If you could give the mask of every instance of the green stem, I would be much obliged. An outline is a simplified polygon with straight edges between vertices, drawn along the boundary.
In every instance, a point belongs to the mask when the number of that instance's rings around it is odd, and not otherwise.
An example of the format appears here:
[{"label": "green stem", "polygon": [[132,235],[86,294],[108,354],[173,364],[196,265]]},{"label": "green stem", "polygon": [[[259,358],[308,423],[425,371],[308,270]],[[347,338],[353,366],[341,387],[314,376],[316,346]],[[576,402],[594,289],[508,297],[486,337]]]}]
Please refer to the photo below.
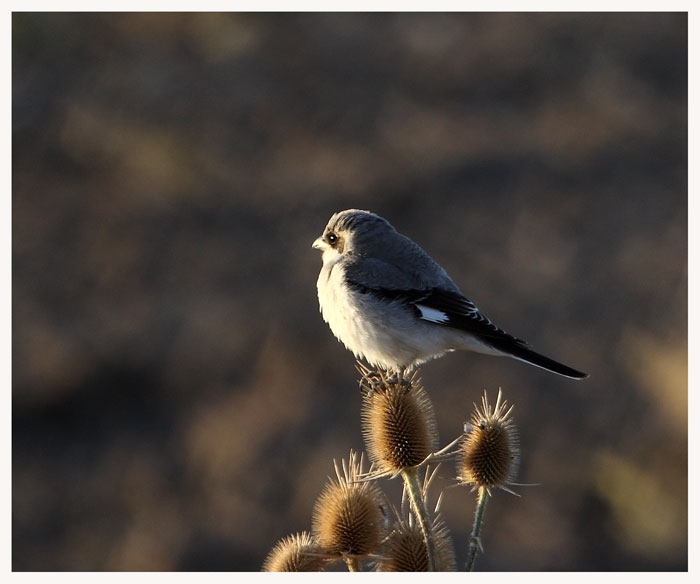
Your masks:
[{"label": "green stem", "polygon": [[414,467],[402,469],[401,473],[411,506],[423,535],[428,561],[428,571],[437,571],[437,560],[434,539],[432,535],[431,522],[425,505],[419,480],[418,469]]},{"label": "green stem", "polygon": [[478,496],[473,527],[470,539],[467,563],[466,564],[466,571],[473,571],[476,554],[480,546],[479,536],[485,508],[489,498],[488,490],[484,485],[478,488]]}]

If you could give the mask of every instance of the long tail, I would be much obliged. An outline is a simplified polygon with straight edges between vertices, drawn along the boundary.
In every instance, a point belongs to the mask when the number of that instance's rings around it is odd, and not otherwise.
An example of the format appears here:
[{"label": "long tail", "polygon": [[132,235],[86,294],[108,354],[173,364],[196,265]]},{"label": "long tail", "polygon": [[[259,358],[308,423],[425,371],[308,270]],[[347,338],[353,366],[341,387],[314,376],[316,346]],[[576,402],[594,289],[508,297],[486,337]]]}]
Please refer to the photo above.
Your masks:
[{"label": "long tail", "polygon": [[490,344],[495,348],[505,354],[514,358],[557,374],[573,379],[580,380],[588,377],[589,375],[562,364],[536,352],[528,348],[520,342],[507,339],[490,339]]}]

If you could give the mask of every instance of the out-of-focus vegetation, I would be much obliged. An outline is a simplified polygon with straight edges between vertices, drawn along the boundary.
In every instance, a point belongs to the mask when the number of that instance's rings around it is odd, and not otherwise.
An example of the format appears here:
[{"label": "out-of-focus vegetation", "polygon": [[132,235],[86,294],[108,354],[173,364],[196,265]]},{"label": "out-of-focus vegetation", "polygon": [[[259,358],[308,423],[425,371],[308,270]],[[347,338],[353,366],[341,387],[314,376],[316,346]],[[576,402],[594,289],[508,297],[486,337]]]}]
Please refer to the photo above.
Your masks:
[{"label": "out-of-focus vegetation", "polygon": [[[687,562],[687,18],[686,14],[13,14],[12,553],[13,570],[257,570],[279,537],[309,528],[311,508],[336,460],[361,447],[359,391],[353,356],[337,343],[318,313],[315,284],[321,258],[310,246],[334,211],[354,206],[379,212],[433,255],[488,317],[548,355],[592,374],[576,383],[511,360],[457,353],[423,366],[422,378],[434,404],[443,445],[460,433],[475,400],[502,387],[514,407],[523,450],[519,481],[521,498],[498,492],[490,506],[479,570],[686,570]],[[442,507],[458,550],[465,550],[475,501],[464,489],[448,489]]]}]

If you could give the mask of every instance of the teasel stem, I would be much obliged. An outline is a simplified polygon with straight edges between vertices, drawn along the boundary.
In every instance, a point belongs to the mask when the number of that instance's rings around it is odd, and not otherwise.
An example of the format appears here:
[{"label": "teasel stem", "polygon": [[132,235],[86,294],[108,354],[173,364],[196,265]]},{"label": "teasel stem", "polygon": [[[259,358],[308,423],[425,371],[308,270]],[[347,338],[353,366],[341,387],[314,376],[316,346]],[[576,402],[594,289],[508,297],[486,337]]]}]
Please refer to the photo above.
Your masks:
[{"label": "teasel stem", "polygon": [[477,506],[476,506],[474,522],[469,545],[468,556],[466,564],[466,571],[472,571],[473,569],[477,552],[481,547],[480,532],[483,516],[489,497],[489,493],[486,486],[480,486],[478,489]]},{"label": "teasel stem", "polygon": [[349,572],[361,572],[361,564],[359,558],[356,556],[346,556],[344,559]]},{"label": "teasel stem", "polygon": [[437,571],[436,554],[435,544],[432,532],[432,522],[429,517],[425,504],[419,478],[419,472],[417,467],[404,468],[400,471],[409,500],[410,504],[423,536],[428,560],[428,571]]}]

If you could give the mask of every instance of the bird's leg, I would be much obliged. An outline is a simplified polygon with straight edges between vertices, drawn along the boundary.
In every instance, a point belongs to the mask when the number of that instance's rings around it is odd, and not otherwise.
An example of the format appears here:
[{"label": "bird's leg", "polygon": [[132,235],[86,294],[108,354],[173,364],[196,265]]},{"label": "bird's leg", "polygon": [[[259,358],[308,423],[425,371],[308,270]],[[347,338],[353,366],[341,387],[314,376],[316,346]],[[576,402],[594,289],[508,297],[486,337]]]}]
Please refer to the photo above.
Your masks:
[{"label": "bird's leg", "polygon": [[399,378],[399,372],[391,370],[387,370],[387,376],[385,379],[387,385],[392,385],[397,383]]},{"label": "bird's leg", "polygon": [[357,369],[361,375],[360,386],[366,391],[373,393],[380,389],[385,382],[385,376],[380,369],[375,370],[371,369],[362,363],[358,361],[357,365]]},{"label": "bird's leg", "polygon": [[397,385],[404,389],[409,389],[412,384],[410,374],[405,368],[384,370],[380,368],[372,369],[358,361],[356,368],[361,376],[360,384],[364,391],[372,393],[387,387]]},{"label": "bird's leg", "polygon": [[410,379],[407,379],[407,373],[406,369],[402,368],[401,369],[388,371],[387,374],[391,373],[386,379],[386,383],[389,385],[399,385],[405,389],[411,386],[411,382]]}]

